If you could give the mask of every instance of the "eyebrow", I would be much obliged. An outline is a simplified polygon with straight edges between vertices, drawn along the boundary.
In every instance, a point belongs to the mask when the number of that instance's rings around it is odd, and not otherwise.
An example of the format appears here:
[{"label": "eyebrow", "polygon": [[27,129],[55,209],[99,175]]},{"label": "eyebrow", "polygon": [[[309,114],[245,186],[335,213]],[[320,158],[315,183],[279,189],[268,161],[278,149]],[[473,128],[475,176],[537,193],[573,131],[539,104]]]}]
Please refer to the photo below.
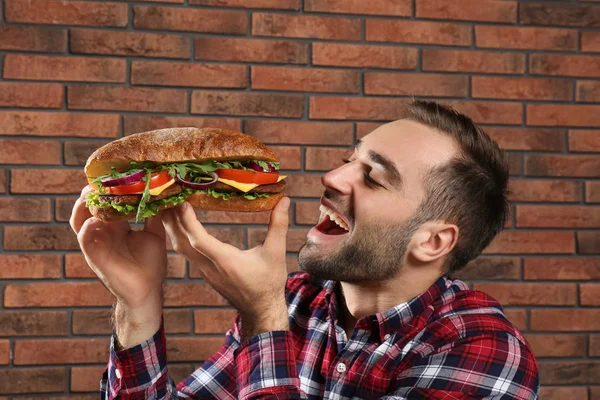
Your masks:
[{"label": "eyebrow", "polygon": [[[374,163],[381,165],[387,175],[387,180],[394,186],[400,190],[402,190],[403,182],[401,175],[394,161],[383,155],[373,150],[369,150],[368,155],[369,160]],[[362,143],[360,139],[358,139],[355,148],[357,151]]]}]

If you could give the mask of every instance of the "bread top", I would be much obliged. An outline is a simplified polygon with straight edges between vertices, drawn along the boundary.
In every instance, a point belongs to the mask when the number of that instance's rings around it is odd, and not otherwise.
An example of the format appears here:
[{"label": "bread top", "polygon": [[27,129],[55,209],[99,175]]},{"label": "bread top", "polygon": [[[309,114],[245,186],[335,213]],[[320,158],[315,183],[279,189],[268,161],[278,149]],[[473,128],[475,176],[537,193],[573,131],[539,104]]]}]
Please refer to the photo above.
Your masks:
[{"label": "bread top", "polygon": [[85,172],[88,178],[109,174],[112,166],[119,171],[123,171],[127,169],[131,161],[142,162],[147,161],[159,164],[182,162],[193,162],[200,163],[211,160],[220,161],[244,161],[257,160],[278,162],[277,157],[271,150],[258,140],[248,135],[238,132],[221,129],[210,128],[181,127],[156,130],[134,134],[111,142],[98,149],[89,157],[85,166]]}]

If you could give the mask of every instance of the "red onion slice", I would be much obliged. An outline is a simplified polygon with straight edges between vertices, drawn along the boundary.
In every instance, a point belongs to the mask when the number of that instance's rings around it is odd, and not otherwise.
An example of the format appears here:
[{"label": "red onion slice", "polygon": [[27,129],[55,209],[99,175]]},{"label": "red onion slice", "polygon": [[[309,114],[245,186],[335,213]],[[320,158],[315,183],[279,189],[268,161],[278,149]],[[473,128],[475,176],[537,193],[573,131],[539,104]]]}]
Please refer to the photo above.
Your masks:
[{"label": "red onion slice", "polygon": [[176,176],[177,181],[183,186],[187,188],[193,189],[200,190],[208,189],[216,184],[218,179],[218,175],[214,172],[209,172],[205,174],[209,176],[213,179],[209,182],[203,183],[197,183],[185,180],[178,174]]},{"label": "red onion slice", "polygon": [[136,169],[126,173],[127,175],[117,178],[106,178],[101,181],[102,186],[107,187],[112,187],[122,185],[132,184],[140,182],[145,175],[145,170]]},{"label": "red onion slice", "polygon": [[270,164],[266,164],[268,165],[268,169],[263,169],[259,164],[254,162],[250,162],[247,166],[258,172],[275,172],[275,169]]}]

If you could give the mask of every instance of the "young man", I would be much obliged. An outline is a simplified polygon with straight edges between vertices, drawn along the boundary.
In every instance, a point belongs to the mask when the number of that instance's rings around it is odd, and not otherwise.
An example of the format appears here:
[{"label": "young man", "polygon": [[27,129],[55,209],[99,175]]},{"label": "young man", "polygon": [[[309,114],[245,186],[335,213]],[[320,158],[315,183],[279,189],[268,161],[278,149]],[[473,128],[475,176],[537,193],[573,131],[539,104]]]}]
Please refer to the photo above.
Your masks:
[{"label": "young man", "polygon": [[[101,382],[102,399],[169,399],[174,398],[225,399],[536,399],[540,384],[534,355],[520,332],[506,319],[499,304],[487,295],[469,290],[465,284],[447,277],[478,256],[503,227],[507,213],[506,190],[509,173],[500,148],[468,118],[433,102],[413,101],[400,120],[384,125],[362,139],[349,160],[323,177],[322,221],[309,232],[298,259],[303,272],[287,275],[285,261],[289,200],[285,197],[273,211],[265,243],[246,252],[222,243],[206,232],[189,205],[170,210],[146,222],[144,231],[131,231],[127,222],[104,224],[90,217],[81,199],[75,205],[71,223],[90,266],[116,298],[110,361]],[[234,305],[240,314],[225,337],[224,347],[178,386],[168,377],[166,345],[162,321],[162,287],[166,273],[166,233],[177,251],[201,267],[204,279]]]}]

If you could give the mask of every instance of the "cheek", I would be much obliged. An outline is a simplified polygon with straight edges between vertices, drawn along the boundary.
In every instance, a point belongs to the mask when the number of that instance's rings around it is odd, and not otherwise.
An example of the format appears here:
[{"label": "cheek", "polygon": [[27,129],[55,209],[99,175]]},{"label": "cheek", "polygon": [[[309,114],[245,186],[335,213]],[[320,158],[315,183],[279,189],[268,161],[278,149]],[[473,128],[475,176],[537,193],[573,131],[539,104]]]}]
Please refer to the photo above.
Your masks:
[{"label": "cheek", "polygon": [[362,221],[368,222],[372,221],[381,222],[379,221],[390,222],[397,221],[400,223],[410,216],[413,208],[407,200],[399,196],[392,195],[388,193],[377,193],[373,192],[365,195],[361,200],[356,202],[354,210],[356,223],[358,224]]}]

